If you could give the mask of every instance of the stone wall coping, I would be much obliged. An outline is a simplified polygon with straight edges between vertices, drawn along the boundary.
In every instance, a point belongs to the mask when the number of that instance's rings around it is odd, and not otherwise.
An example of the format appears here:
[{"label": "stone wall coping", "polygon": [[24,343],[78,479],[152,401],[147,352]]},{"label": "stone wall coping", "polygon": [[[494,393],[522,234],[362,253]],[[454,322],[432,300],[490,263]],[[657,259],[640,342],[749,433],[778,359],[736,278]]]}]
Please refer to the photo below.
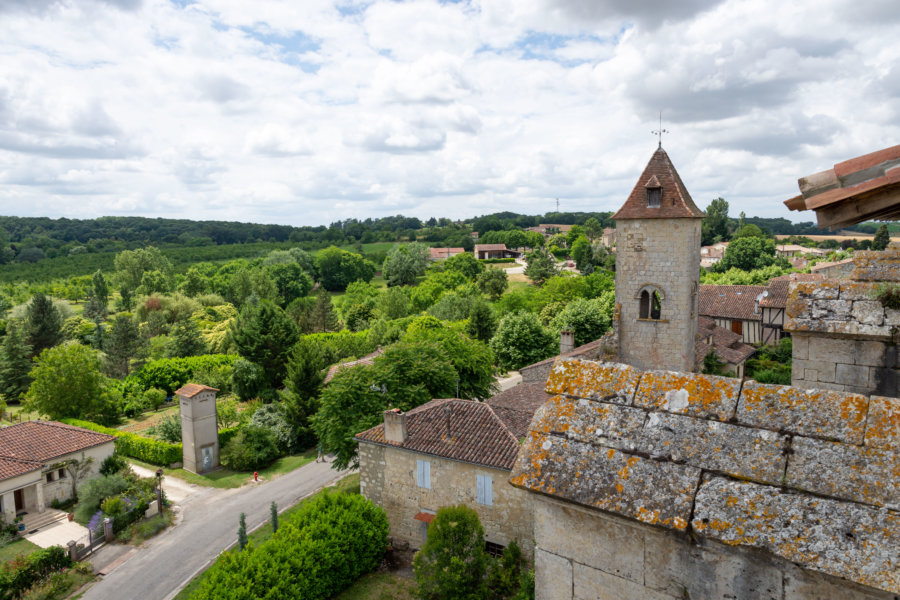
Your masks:
[{"label": "stone wall coping", "polygon": [[562,358],[555,363],[545,390],[555,395],[535,415],[509,480],[520,488],[670,530],[761,549],[808,568],[893,593],[900,593],[900,399],[818,390],[809,390],[696,374],[638,370],[626,365]]}]

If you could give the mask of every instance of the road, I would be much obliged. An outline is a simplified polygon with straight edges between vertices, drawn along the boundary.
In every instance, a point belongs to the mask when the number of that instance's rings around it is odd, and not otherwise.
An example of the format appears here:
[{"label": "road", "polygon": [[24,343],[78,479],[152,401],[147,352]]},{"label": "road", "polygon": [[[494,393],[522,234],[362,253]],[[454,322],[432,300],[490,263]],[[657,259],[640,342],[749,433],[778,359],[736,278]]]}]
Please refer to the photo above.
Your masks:
[{"label": "road", "polygon": [[312,463],[269,482],[230,490],[207,488],[188,497],[182,503],[183,518],[180,523],[148,542],[126,561],[86,591],[83,600],[168,600],[223,550],[236,541],[239,513],[246,513],[248,531],[269,519],[269,505],[274,500],[281,509],[294,504],[300,499],[316,491],[344,474],[331,469],[331,463]]}]

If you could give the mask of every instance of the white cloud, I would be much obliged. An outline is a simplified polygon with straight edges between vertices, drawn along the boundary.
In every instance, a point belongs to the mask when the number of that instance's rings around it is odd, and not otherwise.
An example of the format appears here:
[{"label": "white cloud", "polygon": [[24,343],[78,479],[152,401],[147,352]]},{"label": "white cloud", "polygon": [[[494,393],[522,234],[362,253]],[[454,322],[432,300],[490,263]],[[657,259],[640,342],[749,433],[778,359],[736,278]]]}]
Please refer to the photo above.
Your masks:
[{"label": "white cloud", "polygon": [[465,217],[500,210],[542,212],[552,209],[556,197],[567,210],[616,210],[656,146],[651,133],[659,110],[670,133],[663,142],[699,205],[721,195],[730,201],[732,212],[796,218],[781,203],[796,192],[796,179],[841,160],[897,143],[900,132],[900,45],[894,43],[899,19],[886,1],[872,10],[847,0],[802,1],[746,0],[663,2],[547,0],[470,0],[456,3],[328,0],[282,1],[202,0],[186,5],[165,0],[52,0],[30,2],[0,1],[0,213],[80,217],[121,214],[313,224],[405,212],[417,216]]}]

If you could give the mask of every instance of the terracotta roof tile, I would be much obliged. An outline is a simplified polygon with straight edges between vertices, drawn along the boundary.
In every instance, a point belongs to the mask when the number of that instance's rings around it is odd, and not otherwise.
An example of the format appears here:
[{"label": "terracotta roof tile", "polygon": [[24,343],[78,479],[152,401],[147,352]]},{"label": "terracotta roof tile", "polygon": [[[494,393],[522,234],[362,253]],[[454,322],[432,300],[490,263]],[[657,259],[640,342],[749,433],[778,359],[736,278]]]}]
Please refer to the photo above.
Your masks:
[{"label": "terracotta roof tile", "polygon": [[785,308],[786,306],[791,282],[796,281],[820,281],[824,279],[824,275],[812,273],[792,273],[771,279],[766,290],[766,295],[760,300],[759,307],[770,308]]},{"label": "terracotta roof tile", "polygon": [[[651,158],[623,206],[612,216],[613,220],[660,218],[702,218],[706,215],[695,205],[689,193],[665,151],[660,146]],[[655,179],[662,189],[662,199],[659,207],[651,208],[647,206],[647,185]]]},{"label": "terracotta roof tile", "polygon": [[44,462],[71,453],[87,449],[114,440],[114,436],[84,429],[52,421],[28,421],[0,429],[0,457],[17,460]]},{"label": "terracotta roof tile", "polygon": [[461,247],[455,248],[437,247],[429,248],[430,258],[433,259],[439,259],[451,257],[465,252],[465,249]]},{"label": "terracotta roof tile", "polygon": [[[714,320],[699,316],[696,351],[696,360],[698,365],[702,365],[703,360],[710,351],[715,351],[721,361],[735,365],[740,364],[755,353],[755,348],[751,345],[742,342],[742,336],[722,327],[716,326]],[[706,341],[711,337],[712,343]]]},{"label": "terracotta roof tile", "polygon": [[476,244],[474,247],[475,252],[490,251],[507,250],[506,244]]},{"label": "terracotta roof tile", "polygon": [[602,338],[577,347],[569,352],[545,359],[536,363],[518,369],[520,373],[527,370],[555,362],[557,358],[578,358],[597,359],[599,349],[603,342]]},{"label": "terracotta roof tile", "polygon": [[719,285],[700,285],[699,296],[699,314],[706,317],[756,321],[761,320],[761,312],[757,310],[757,297],[767,290],[765,286]]},{"label": "terracotta roof tile", "polygon": [[457,399],[436,399],[407,412],[407,440],[402,444],[386,441],[383,424],[357,434],[356,439],[399,447],[409,450],[476,464],[510,470],[518,453],[518,441],[489,404],[477,401]]},{"label": "terracotta roof tile", "polygon": [[35,461],[20,460],[13,458],[0,456],[0,481],[8,479],[34,471],[41,471],[43,463]]},{"label": "terracotta roof tile", "polygon": [[199,384],[192,383],[188,383],[174,392],[176,395],[191,398],[204,391],[211,391],[218,392],[218,389]]},{"label": "terracotta roof tile", "polygon": [[504,424],[516,438],[521,438],[527,433],[528,427],[537,409],[545,403],[551,396],[544,391],[545,384],[541,382],[521,383],[490,398],[486,402],[494,411]]}]

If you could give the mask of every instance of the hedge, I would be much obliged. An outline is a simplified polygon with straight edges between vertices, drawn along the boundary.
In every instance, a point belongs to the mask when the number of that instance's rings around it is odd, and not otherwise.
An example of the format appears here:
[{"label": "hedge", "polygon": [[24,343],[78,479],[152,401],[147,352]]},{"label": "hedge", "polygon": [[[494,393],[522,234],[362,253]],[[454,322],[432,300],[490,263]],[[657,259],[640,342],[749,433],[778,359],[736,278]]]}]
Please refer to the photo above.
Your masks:
[{"label": "hedge", "polygon": [[143,391],[153,387],[165,390],[169,395],[190,381],[196,371],[224,365],[230,365],[239,357],[236,355],[213,354],[188,357],[161,359],[150,361],[136,373],[128,377],[137,381]]},{"label": "hedge", "polygon": [[228,443],[240,430],[242,426],[234,426],[236,427],[224,428],[218,431],[218,436],[219,446],[220,450],[224,448]]},{"label": "hedge", "polygon": [[71,566],[72,562],[66,550],[60,546],[54,546],[36,551],[23,558],[6,562],[0,565],[0,600],[12,600],[21,596],[34,585],[55,572]]},{"label": "hedge", "polygon": [[87,421],[75,419],[62,419],[63,423],[115,436],[115,443],[117,451],[124,455],[155,465],[166,466],[181,461],[183,457],[182,444],[173,444],[139,436],[135,434],[106,427]]},{"label": "hedge", "polygon": [[270,600],[292,599],[315,600],[332,598],[359,578],[377,567],[387,546],[388,521],[383,510],[358,494],[325,493],[310,500],[280,525],[276,533],[258,546],[251,543],[242,551],[236,549],[222,554],[192,596],[192,600],[247,600],[259,598],[263,595]]},{"label": "hedge", "polygon": [[516,263],[516,258],[495,258],[493,259],[481,259],[480,262],[488,264]]}]

